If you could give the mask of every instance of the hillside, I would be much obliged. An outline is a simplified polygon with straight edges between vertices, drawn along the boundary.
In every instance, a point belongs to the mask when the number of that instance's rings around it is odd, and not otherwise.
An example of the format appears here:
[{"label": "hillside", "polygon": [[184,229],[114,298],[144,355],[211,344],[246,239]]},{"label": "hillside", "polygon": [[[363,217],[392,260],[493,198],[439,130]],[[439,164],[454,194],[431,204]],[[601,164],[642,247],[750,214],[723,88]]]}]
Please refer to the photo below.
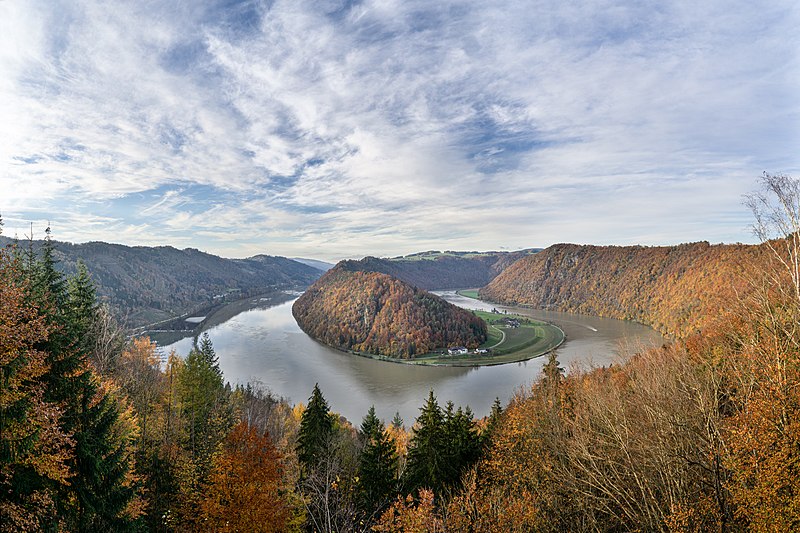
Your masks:
[{"label": "hillside", "polygon": [[[320,270],[283,257],[260,255],[245,259],[226,259],[194,249],[179,250],[170,246],[150,247],[135,247],[97,242],[74,244],[56,241],[55,246],[59,267],[68,274],[74,273],[78,259],[84,260],[96,284],[99,297],[108,304],[113,314],[128,327],[139,326],[206,307],[225,300],[274,290],[302,288],[312,283],[322,274]],[[41,246],[41,241],[33,241],[35,250]],[[12,240],[1,238],[0,244],[8,244]]]},{"label": "hillside", "polygon": [[350,270],[341,263],[314,283],[295,303],[292,310],[296,320],[304,331],[318,340],[335,348],[402,358],[409,358],[438,349],[461,345],[474,348],[486,340],[486,324],[471,313],[455,306],[432,294],[385,274]]},{"label": "hillside", "polygon": [[655,247],[630,246],[626,247],[559,244],[517,261],[479,292],[481,297],[496,302],[633,320],[650,325],[665,334],[682,337],[708,326],[718,318],[725,303],[738,298],[748,286],[745,280],[747,273],[766,260],[762,247],[743,245],[709,245],[706,241],[675,246]]},{"label": "hillside", "polygon": [[361,260],[344,261],[339,264],[342,268],[353,271],[378,272],[392,276],[424,290],[441,290],[480,287],[485,286],[507,267],[517,260],[535,252],[535,250],[523,250],[514,252],[448,252],[428,251],[389,259],[385,258],[367,257]]}]

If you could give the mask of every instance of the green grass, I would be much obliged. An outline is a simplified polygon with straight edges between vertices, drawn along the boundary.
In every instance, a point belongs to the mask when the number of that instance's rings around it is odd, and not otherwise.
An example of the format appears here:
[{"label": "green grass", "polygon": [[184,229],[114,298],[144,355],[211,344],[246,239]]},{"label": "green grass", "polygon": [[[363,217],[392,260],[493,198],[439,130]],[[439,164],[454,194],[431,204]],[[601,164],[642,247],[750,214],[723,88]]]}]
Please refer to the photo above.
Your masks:
[{"label": "green grass", "polygon": [[457,295],[458,294],[462,296],[474,299],[479,299],[478,290],[476,289],[472,289],[468,290],[463,290],[457,291]]}]

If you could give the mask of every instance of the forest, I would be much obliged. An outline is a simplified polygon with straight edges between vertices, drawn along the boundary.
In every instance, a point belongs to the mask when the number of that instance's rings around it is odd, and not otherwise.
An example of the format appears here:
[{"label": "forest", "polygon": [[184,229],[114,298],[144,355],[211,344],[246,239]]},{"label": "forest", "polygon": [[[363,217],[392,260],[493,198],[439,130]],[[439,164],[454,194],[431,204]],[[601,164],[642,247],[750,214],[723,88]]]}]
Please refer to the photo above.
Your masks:
[{"label": "forest", "polygon": [[475,348],[487,340],[487,327],[485,322],[469,312],[445,301],[441,298],[388,275],[375,272],[351,271],[341,264],[326,273],[305,292],[293,305],[292,312],[301,328],[313,338],[338,349],[409,359],[419,355],[455,346]]},{"label": "forest", "polygon": [[[60,271],[68,275],[76,274],[79,261],[86,265],[95,284],[98,297],[125,327],[138,327],[197,311],[221,302],[276,290],[305,288],[322,274],[319,270],[284,257],[260,255],[244,259],[227,259],[189,248],[181,250],[168,246],[150,247],[91,242],[80,244],[53,241],[47,244],[42,240],[21,240],[23,246],[39,252],[44,245],[50,246]],[[14,245],[17,240],[0,236],[0,246]]]},{"label": "forest", "polygon": [[730,302],[741,298],[760,282],[756,275],[767,267],[771,256],[768,245],[710,245],[706,241],[675,246],[650,247],[640,246],[597,246],[558,244],[517,261],[478,292],[481,298],[496,302],[637,321],[672,337],[683,337],[710,327],[730,310]]},{"label": "forest", "polygon": [[[359,532],[652,531],[792,531],[800,529],[800,262],[800,182],[784,176],[764,176],[764,191],[750,197],[762,243],[751,267],[731,272],[726,285],[745,288],[734,298],[724,300],[713,322],[690,316],[670,344],[632,355],[608,368],[562,369],[554,352],[537,380],[504,406],[496,402],[489,417],[477,421],[469,409],[440,403],[431,390],[415,421],[381,421],[369,409],[357,428],[337,414],[316,386],[305,405],[292,406],[254,384],[232,387],[225,383],[211,339],[204,335],[185,360],[172,354],[162,362],[154,345],[146,338],[128,340],[97,300],[85,266],[67,279],[59,273],[49,244],[38,251],[13,246],[0,250],[0,527],[4,531],[347,531]],[[688,307],[691,316],[705,307]]]}]

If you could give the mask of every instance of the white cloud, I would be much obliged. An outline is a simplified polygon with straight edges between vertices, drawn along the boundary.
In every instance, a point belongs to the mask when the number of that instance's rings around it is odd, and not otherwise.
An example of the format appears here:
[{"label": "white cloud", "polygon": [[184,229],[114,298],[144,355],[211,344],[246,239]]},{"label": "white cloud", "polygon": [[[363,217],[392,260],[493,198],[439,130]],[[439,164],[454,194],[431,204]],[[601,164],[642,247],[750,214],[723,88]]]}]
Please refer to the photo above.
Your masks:
[{"label": "white cloud", "polygon": [[555,2],[400,2],[372,0],[358,3],[281,1],[255,8],[256,2],[224,7],[214,1],[180,4],[153,2],[28,2],[0,1],[0,205],[6,219],[61,218],[65,238],[187,245],[238,257],[262,252],[330,257],[405,253],[420,248],[492,248],[543,245],[563,241],[652,244],[688,240],[747,240],[746,213],[738,200],[762,170],[797,172],[800,132],[798,8],[791,2],[745,3],[733,8],[726,2],[597,2],[590,5]]}]

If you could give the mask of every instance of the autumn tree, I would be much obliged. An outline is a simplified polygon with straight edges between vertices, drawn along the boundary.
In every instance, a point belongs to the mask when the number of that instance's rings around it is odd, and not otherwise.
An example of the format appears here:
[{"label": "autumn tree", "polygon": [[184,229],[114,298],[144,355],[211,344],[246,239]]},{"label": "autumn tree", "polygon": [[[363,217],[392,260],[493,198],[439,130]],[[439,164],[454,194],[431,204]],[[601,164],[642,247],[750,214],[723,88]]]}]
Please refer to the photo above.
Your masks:
[{"label": "autumn tree", "polygon": [[58,424],[62,414],[60,405],[44,400],[45,382],[41,379],[47,373],[46,353],[37,348],[46,342],[51,327],[28,296],[30,289],[17,259],[7,250],[0,250],[0,529],[7,531],[36,531],[46,524],[43,519],[56,514],[54,497],[57,487],[68,484],[70,475],[69,463],[74,443]]},{"label": "autumn tree", "polygon": [[201,506],[204,528],[221,532],[249,531],[256,532],[289,532],[292,514],[282,491],[282,476],[281,457],[268,436],[243,422],[239,422],[225,439],[221,452],[213,459],[213,466],[203,493]]}]

